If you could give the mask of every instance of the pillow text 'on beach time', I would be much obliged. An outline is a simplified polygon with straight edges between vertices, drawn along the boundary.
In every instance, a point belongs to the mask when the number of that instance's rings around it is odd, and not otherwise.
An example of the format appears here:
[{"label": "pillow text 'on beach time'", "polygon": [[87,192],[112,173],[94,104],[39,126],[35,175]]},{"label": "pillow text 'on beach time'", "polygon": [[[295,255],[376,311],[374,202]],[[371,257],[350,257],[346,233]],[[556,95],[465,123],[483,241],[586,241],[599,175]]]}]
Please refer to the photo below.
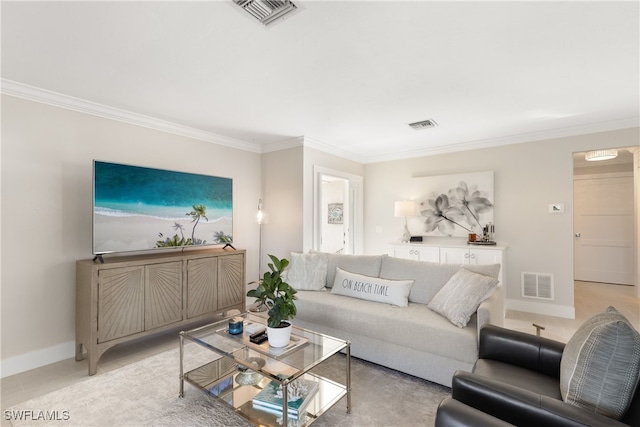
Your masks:
[{"label": "pillow text 'on beach time'", "polygon": [[402,307],[407,307],[409,293],[414,280],[390,280],[367,276],[349,272],[336,267],[336,273],[331,293],[378,302],[391,304]]}]

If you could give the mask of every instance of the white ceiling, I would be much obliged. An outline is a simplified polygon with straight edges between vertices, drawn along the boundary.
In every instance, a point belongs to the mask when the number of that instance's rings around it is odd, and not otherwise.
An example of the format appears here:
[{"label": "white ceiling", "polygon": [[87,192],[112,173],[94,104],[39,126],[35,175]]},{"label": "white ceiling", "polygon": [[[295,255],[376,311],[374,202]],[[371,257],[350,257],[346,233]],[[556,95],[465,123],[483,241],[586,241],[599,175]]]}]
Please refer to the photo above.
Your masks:
[{"label": "white ceiling", "polygon": [[[364,162],[542,139],[639,125],[640,85],[639,2],[490,2],[294,1],[300,7],[296,13],[266,29],[229,1],[161,2],[2,2],[2,86],[16,82],[182,125],[226,138],[225,143],[259,148],[302,135],[329,151]],[[439,127],[415,132],[407,123],[432,118]]]}]

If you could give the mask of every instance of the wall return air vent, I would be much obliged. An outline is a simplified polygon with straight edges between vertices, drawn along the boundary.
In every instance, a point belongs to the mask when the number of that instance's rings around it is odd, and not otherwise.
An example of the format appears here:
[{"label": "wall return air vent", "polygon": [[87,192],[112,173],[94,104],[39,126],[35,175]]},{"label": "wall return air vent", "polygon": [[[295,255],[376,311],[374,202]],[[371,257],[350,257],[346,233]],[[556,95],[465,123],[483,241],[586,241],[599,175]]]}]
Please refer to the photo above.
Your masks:
[{"label": "wall return air vent", "polygon": [[289,0],[233,0],[235,4],[239,6],[253,17],[266,26],[294,11],[297,7]]},{"label": "wall return air vent", "polygon": [[412,123],[409,123],[409,125],[412,129],[417,130],[421,130],[426,129],[433,128],[437,126],[437,123],[432,119],[428,119],[426,120],[420,121]]},{"label": "wall return air vent", "polygon": [[526,297],[549,300],[554,300],[554,285],[553,274],[543,273],[536,273],[522,272],[522,296]]}]

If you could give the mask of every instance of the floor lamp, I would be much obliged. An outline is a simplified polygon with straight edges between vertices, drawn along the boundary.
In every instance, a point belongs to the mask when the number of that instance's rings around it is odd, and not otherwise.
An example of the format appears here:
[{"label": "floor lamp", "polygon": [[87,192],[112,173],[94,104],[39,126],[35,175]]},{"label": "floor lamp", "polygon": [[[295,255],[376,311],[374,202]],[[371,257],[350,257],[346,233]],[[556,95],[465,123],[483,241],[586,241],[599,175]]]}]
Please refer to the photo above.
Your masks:
[{"label": "floor lamp", "polygon": [[[259,199],[258,206],[258,210],[256,216],[256,220],[259,226],[259,269],[258,284],[262,279],[262,228],[267,218],[266,214],[262,208],[262,199]],[[265,306],[263,302],[256,302],[249,307],[249,311],[254,312],[262,312],[267,311],[267,307]]]}]

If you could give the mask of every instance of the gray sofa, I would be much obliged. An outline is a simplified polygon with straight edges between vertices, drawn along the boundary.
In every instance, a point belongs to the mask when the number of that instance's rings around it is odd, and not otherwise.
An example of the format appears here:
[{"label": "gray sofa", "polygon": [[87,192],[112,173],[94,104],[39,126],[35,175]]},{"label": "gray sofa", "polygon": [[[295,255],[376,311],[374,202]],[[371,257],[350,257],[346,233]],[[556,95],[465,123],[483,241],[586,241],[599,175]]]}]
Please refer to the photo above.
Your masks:
[{"label": "gray sofa", "polygon": [[[351,341],[351,355],[366,360],[450,387],[453,374],[456,370],[471,370],[478,357],[478,338],[481,327],[488,323],[502,325],[504,312],[503,303],[503,288],[500,284],[490,297],[483,301],[465,328],[457,327],[446,318],[428,308],[427,304],[461,267],[457,265],[432,263],[395,258],[387,255],[369,256],[322,254],[326,259],[326,275],[325,290],[298,290],[297,314],[294,320],[295,325]],[[349,272],[391,280],[414,279],[409,295],[407,308],[331,293],[337,267]],[[469,270],[497,279],[500,265],[488,265],[464,266]]]}]

